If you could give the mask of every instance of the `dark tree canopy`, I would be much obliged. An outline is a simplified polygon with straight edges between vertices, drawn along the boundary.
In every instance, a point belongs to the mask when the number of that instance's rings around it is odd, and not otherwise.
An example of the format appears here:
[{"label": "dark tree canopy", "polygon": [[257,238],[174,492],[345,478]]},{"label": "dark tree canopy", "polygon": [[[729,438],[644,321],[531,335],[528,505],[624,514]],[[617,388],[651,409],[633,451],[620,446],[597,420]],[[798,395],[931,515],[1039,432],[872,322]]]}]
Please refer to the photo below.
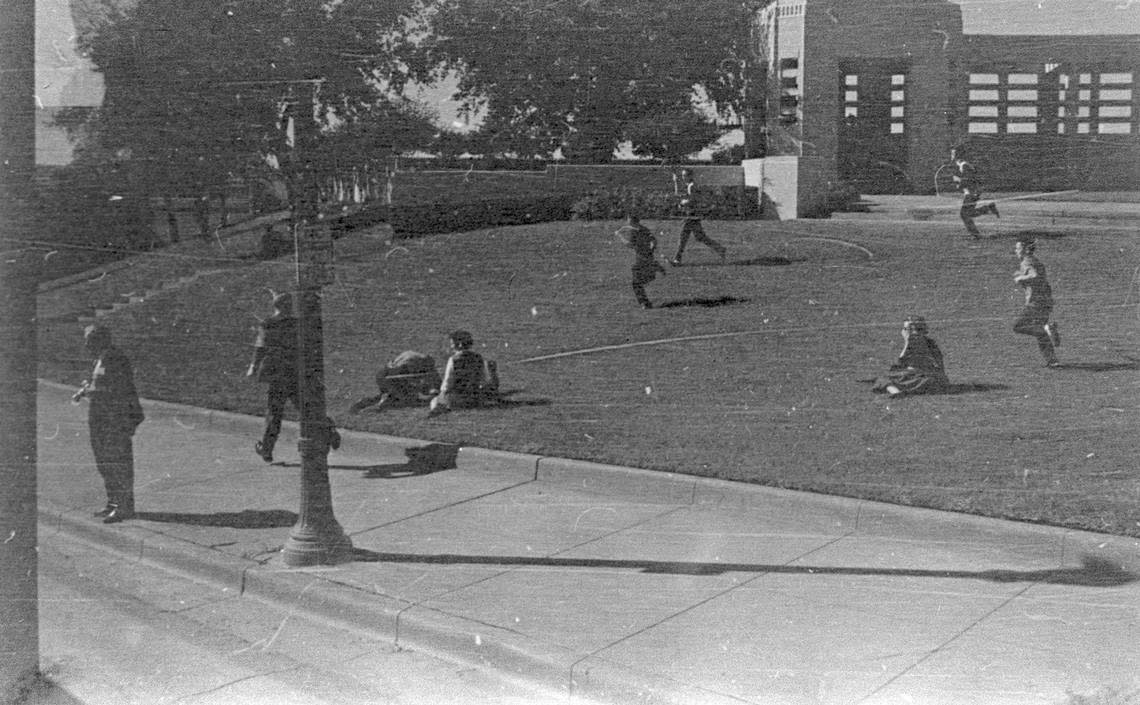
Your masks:
[{"label": "dark tree canopy", "polygon": [[[702,85],[720,111],[739,108],[741,58],[747,34],[748,10],[758,3],[754,0],[575,0],[569,3],[546,0],[440,0],[429,12],[431,32],[421,47],[428,67],[455,69],[460,75],[457,96],[467,112],[482,111],[483,129],[497,149],[525,155],[548,156],[560,147],[569,160],[607,161],[624,137],[646,136],[645,121],[668,115],[674,128],[688,123],[675,117],[690,112],[693,86]],[[650,140],[634,143],[638,152],[662,158],[679,150],[661,143],[661,131]]]},{"label": "dark tree canopy", "polygon": [[[143,0],[121,9],[114,0],[100,0],[104,7],[80,41],[105,79],[105,101],[89,125],[81,152],[114,156],[146,174],[149,183],[168,192],[197,195],[229,173],[246,173],[273,153],[286,173],[368,161],[431,140],[431,117],[396,97],[404,85],[408,68],[396,58],[418,5],[416,0],[341,0],[330,4],[301,0]],[[368,138],[359,151],[343,148],[345,134]],[[292,133],[285,131],[291,117],[294,125]]]}]

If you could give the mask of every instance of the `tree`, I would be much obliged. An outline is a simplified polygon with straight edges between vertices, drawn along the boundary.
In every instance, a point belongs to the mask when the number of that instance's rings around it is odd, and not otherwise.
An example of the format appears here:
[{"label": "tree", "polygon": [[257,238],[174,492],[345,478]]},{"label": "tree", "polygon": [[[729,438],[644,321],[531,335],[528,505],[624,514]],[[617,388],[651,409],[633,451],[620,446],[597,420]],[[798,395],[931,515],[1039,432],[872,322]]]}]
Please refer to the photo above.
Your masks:
[{"label": "tree", "polygon": [[[745,45],[750,12],[758,0],[577,0],[571,3],[553,3],[548,0],[438,0],[428,15],[430,31],[420,47],[423,58],[417,67],[417,79],[430,80],[454,69],[460,76],[457,92],[463,111],[484,116],[483,130],[502,151],[549,156],[559,148],[571,160],[608,162],[630,125],[662,115],[683,114],[689,110],[694,87],[700,84],[722,114],[741,107]],[[680,148],[654,140],[653,150],[675,153]],[[651,142],[641,143],[643,154]]]},{"label": "tree", "polygon": [[[336,149],[335,159],[321,156],[326,143],[342,143],[346,135],[370,133],[370,144],[392,150],[406,148],[410,140],[430,140],[430,118],[399,97],[410,67],[397,58],[418,7],[417,0],[343,0],[329,4],[303,0],[142,0],[124,7],[115,0],[95,0],[103,4],[80,42],[105,79],[105,102],[88,125],[81,151],[94,159],[114,157],[128,163],[153,196],[206,196],[230,174],[245,174],[275,162],[295,199],[300,195],[299,181],[331,168],[343,168],[384,156],[361,150]],[[373,136],[384,128],[393,130],[387,141]]]},{"label": "tree", "polygon": [[720,129],[705,117],[690,109],[648,116],[633,121],[624,126],[623,134],[631,143],[634,154],[653,157],[669,163],[675,163],[709,145],[720,135]]}]

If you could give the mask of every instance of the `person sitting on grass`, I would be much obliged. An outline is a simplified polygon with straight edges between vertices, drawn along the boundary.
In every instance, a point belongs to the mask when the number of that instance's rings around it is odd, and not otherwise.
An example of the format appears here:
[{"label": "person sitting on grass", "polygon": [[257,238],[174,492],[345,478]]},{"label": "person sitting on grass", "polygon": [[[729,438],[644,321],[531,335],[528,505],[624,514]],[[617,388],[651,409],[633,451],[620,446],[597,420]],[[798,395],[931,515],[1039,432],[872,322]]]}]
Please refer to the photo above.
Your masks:
[{"label": "person sitting on grass", "polygon": [[350,407],[350,413],[357,413],[372,406],[377,411],[395,407],[419,406],[427,402],[438,393],[442,382],[434,357],[412,350],[405,350],[397,356],[375,375],[375,379],[379,394],[361,399]]},{"label": "person sitting on grass", "polygon": [[897,360],[885,376],[876,379],[872,391],[888,394],[893,397],[905,395],[944,393],[950,385],[945,371],[942,352],[934,340],[928,336],[928,329],[925,319],[920,316],[911,316],[904,322],[902,332],[904,347]]},{"label": "person sitting on grass", "polygon": [[497,404],[500,400],[498,375],[496,364],[470,349],[475,345],[472,335],[463,329],[451,333],[449,337],[452,354],[447,361],[439,394],[429,402],[429,417],[440,415],[454,409],[473,408]]}]

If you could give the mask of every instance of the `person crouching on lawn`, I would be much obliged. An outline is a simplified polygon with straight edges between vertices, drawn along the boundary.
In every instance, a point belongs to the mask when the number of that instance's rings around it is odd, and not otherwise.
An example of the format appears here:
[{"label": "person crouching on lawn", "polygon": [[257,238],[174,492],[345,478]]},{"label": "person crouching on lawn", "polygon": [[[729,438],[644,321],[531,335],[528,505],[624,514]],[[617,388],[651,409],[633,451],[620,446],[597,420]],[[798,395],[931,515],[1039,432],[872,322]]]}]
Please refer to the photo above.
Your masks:
[{"label": "person crouching on lawn", "polygon": [[447,361],[439,394],[430,401],[428,416],[435,416],[454,409],[471,408],[495,404],[499,401],[499,380],[495,363],[473,351],[474,339],[468,331],[458,330],[451,333],[449,337],[452,354]]},{"label": "person crouching on lawn", "polygon": [[933,394],[945,392],[950,384],[945,371],[942,352],[934,340],[929,337],[927,323],[922,316],[911,316],[904,322],[902,332],[904,347],[898,358],[886,375],[877,379],[873,387],[873,391],[888,394],[893,397],[902,395]]},{"label": "person crouching on lawn", "polygon": [[367,408],[372,408],[377,411],[395,407],[421,406],[437,394],[441,385],[441,379],[434,357],[412,350],[406,350],[401,353],[376,374],[375,379],[379,394],[361,399],[351,407],[350,413],[358,413]]}]

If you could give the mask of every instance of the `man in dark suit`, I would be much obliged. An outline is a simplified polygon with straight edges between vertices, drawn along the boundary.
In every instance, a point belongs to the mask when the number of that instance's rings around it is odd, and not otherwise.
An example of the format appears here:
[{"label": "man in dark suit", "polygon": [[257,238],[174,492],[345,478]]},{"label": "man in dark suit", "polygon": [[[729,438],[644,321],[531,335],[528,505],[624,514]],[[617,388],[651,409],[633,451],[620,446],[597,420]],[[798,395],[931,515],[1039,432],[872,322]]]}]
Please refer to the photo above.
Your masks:
[{"label": "man in dark suit", "polygon": [[101,326],[89,326],[85,331],[85,349],[95,360],[91,378],[71,397],[75,403],[86,397],[89,401],[89,435],[97,470],[103,478],[107,497],[107,505],[94,515],[109,524],[133,518],[135,513],[134,490],[133,435],[144,417],[133,379],[132,367],[129,358],[114,346],[110,330]]},{"label": "man in dark suit", "polygon": [[[300,409],[300,385],[297,355],[298,320],[293,316],[293,296],[288,293],[278,293],[273,298],[274,314],[262,321],[255,347],[254,356],[247,371],[247,375],[267,384],[266,424],[262,439],[255,444],[255,451],[267,463],[273,462],[273,451],[279,435],[286,402],[291,402],[295,408]],[[339,448],[341,439],[331,420],[326,418],[328,442],[333,449]]]},{"label": "man in dark suit", "polygon": [[690,236],[704,244],[715,252],[723,263],[726,257],[726,249],[723,245],[709,237],[704,231],[701,220],[701,206],[699,202],[700,197],[692,170],[688,169],[681,169],[681,180],[684,193],[680,193],[679,207],[684,218],[679,239],[678,247],[674,256],[669,262],[674,266],[681,266],[683,262],[683,256]]},{"label": "man in dark suit", "polygon": [[969,161],[965,146],[958,145],[951,149],[951,159],[955,170],[952,179],[964,196],[960,210],[960,217],[970,235],[976,239],[980,237],[980,232],[973,220],[980,215],[991,214],[997,217],[1001,217],[995,202],[991,201],[983,205],[979,205],[982,192],[981,176],[976,166]]}]

